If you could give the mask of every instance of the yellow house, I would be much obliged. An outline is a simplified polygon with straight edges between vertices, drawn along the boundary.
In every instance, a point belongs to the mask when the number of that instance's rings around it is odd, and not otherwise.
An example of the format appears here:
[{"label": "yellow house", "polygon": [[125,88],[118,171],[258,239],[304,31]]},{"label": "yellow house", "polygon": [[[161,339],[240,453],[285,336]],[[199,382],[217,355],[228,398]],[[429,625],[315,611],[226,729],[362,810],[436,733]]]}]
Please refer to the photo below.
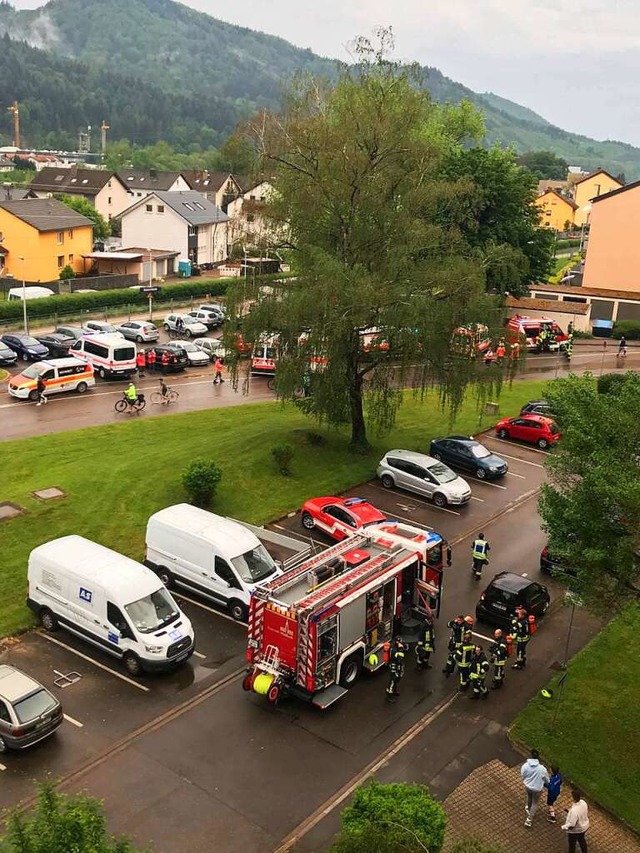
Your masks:
[{"label": "yellow house", "polygon": [[574,215],[576,211],[576,205],[572,200],[561,195],[555,190],[549,189],[541,195],[537,197],[536,204],[540,210],[540,222],[541,226],[552,229],[555,231],[564,231],[567,221],[573,226],[574,220]]},{"label": "yellow house", "polygon": [[93,248],[93,225],[91,220],[56,200],[47,198],[0,201],[0,275],[11,274],[14,279],[32,283],[57,281],[64,266],[70,265],[76,273],[84,272],[82,255],[91,253]]},{"label": "yellow house", "polygon": [[574,200],[576,204],[574,223],[579,227],[586,223],[589,218],[591,199],[621,188],[623,184],[603,169],[591,173],[574,184]]}]

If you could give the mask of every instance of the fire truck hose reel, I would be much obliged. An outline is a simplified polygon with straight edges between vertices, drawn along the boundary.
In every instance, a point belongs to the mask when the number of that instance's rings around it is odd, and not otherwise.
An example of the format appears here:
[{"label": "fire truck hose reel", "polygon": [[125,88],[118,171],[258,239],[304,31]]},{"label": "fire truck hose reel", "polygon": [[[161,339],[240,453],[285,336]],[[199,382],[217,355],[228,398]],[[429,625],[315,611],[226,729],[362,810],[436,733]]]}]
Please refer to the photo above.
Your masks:
[{"label": "fire truck hose reel", "polygon": [[274,675],[270,673],[260,673],[253,679],[253,690],[258,694],[263,696],[267,695],[275,679]]}]

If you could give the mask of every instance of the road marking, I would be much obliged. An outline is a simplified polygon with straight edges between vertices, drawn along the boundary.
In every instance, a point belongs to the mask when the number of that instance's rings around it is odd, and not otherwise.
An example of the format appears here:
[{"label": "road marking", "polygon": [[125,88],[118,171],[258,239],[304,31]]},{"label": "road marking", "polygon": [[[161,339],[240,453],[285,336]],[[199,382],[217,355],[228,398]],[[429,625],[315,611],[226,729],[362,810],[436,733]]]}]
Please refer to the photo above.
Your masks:
[{"label": "road marking", "polygon": [[[307,544],[311,543],[312,545],[320,547],[324,549],[330,546],[312,537],[305,538],[296,532],[290,530],[290,529],[272,522],[270,526],[283,531],[289,536],[302,544]],[[290,515],[286,517],[291,517]],[[293,513],[294,516],[296,513]]]},{"label": "road marking", "polygon": [[[524,448],[525,450],[548,456],[550,452],[535,447],[527,446]],[[513,447],[514,445],[513,441],[511,441],[497,437],[492,437],[492,441],[493,440],[497,442],[505,443]],[[505,454],[501,454],[507,458],[518,459],[518,461],[524,461],[526,460],[521,460],[517,457],[512,457]]]},{"label": "road marking", "polygon": [[[437,507],[433,502],[420,499],[412,496],[411,500],[434,509],[456,515],[460,516],[460,513],[456,511],[441,507]],[[402,495],[394,489],[387,489],[374,483],[367,483],[369,487],[377,489],[387,494],[395,495],[401,497]]]},{"label": "road marking", "polygon": [[73,725],[79,728],[83,728],[83,724],[77,720],[70,716],[66,714],[63,714],[64,719]]},{"label": "road marking", "polygon": [[510,476],[511,476],[522,479],[526,479],[527,478],[523,475],[521,475],[510,471],[506,473]]},{"label": "road marking", "polygon": [[474,631],[471,631],[472,635],[480,638],[484,640],[489,642],[493,642],[494,638],[492,638]]},{"label": "road marking", "polygon": [[406,746],[410,743],[454,703],[460,694],[456,691],[424,716],[406,732],[395,740],[381,755],[361,771],[348,782],[337,792],[317,809],[280,842],[274,853],[289,853],[296,844],[339,805],[346,800],[361,783],[372,776]]},{"label": "road marking", "polygon": [[485,502],[485,500],[472,495],[470,500],[474,500],[478,502]]},{"label": "road marking", "polygon": [[476,478],[472,478],[474,483],[476,483],[491,487],[501,489],[506,491],[507,487],[499,484]]},{"label": "road marking", "polygon": [[[527,492],[517,498],[480,525],[484,529],[486,529],[492,524],[497,521],[535,496],[540,492],[540,486]],[[479,525],[475,525],[474,527],[462,534],[449,541],[449,543],[452,547],[476,535]]]},{"label": "road marking", "polygon": [[174,597],[180,598],[202,609],[207,611],[235,624],[245,625],[245,623],[241,623],[234,619],[230,616],[220,611],[202,603],[192,599],[180,593],[172,591]]},{"label": "road marking", "polygon": [[193,655],[201,659],[206,659],[207,656],[204,654],[194,650]]},{"label": "road marking", "polygon": [[407,518],[399,515],[395,515],[388,520],[396,520],[404,521],[409,524],[415,527],[419,528],[423,528],[430,531],[435,529],[423,523],[418,522],[414,519]]},{"label": "road marking", "polygon": [[[505,454],[501,454],[509,459],[517,461],[535,467],[539,468],[544,470],[544,465],[519,458],[519,457],[512,456]],[[499,441],[501,439],[495,439]],[[510,473],[512,472],[507,472]]]},{"label": "road marking", "polygon": [[0,765],[0,771],[4,771],[8,768],[5,765],[1,764]]},{"label": "road marking", "polygon": [[122,674],[115,671],[84,654],[45,633],[38,632],[38,636],[44,638],[48,641],[61,647],[92,664],[97,667],[114,676],[145,692],[151,692],[149,688],[133,680]]}]

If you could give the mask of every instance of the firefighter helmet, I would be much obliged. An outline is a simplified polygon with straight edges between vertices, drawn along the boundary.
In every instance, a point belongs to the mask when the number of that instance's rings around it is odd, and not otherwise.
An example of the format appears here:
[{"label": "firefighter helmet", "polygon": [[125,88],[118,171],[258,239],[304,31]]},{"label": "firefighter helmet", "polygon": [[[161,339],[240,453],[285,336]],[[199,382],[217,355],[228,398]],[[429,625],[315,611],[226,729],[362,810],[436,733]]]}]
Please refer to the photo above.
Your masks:
[{"label": "firefighter helmet", "polygon": [[368,662],[370,666],[375,667],[377,667],[379,663],[379,659],[376,653],[371,653],[368,658]]}]

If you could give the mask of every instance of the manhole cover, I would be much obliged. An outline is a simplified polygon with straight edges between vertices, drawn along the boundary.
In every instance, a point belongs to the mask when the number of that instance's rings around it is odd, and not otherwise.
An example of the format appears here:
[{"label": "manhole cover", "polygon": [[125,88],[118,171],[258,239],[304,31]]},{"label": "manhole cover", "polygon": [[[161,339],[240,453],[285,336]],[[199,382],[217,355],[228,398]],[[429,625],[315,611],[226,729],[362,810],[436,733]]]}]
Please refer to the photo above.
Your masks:
[{"label": "manhole cover", "polygon": [[44,501],[63,497],[65,496],[65,492],[57,487],[50,487],[50,488],[33,491],[33,495],[38,499]]},{"label": "manhole cover", "polygon": [[0,503],[0,521],[10,519],[15,517],[23,513],[24,509],[18,505],[7,502],[3,502],[5,503]]}]

